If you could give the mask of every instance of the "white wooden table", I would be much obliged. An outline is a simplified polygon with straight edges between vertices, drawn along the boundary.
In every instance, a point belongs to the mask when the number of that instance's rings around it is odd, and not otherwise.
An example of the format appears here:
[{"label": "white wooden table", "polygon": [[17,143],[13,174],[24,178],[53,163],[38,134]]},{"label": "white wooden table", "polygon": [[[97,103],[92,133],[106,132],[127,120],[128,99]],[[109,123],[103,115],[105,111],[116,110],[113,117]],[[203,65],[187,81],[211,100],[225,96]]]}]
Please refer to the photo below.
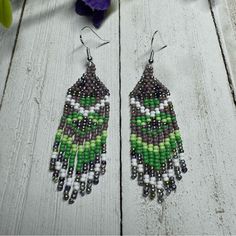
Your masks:
[{"label": "white wooden table", "polygon": [[[14,24],[10,30],[0,29],[0,198],[0,234],[132,234],[199,235],[208,234],[221,235],[236,234],[236,65],[236,0],[219,0],[215,2],[204,0],[114,0],[111,13],[98,32],[103,37],[111,40],[110,44],[102,48],[92,51],[98,74],[111,91],[111,116],[109,126],[108,161],[107,172],[91,195],[79,199],[72,206],[62,201],[62,194],[56,192],[56,187],[52,182],[48,167],[52,144],[63,106],[66,91],[85,70],[85,52],[79,41],[80,28],[91,23],[83,17],[78,16],[73,9],[74,0],[13,0]],[[142,190],[130,177],[129,136],[129,114],[128,95],[140,77],[147,59],[151,36],[155,29],[160,30],[169,47],[155,56],[155,75],[170,89],[184,140],[184,144],[189,171],[178,185],[176,193],[171,195],[162,206],[141,196]]]}]

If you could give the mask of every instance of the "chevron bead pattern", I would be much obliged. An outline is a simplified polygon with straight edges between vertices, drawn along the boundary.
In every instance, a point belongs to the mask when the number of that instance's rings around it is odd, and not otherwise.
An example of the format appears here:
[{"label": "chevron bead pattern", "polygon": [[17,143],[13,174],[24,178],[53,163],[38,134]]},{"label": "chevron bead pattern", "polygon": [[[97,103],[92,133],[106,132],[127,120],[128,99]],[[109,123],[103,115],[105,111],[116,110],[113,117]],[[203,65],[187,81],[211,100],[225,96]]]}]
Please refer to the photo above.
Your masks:
[{"label": "chevron bead pattern", "polygon": [[93,184],[98,184],[99,180],[99,176],[104,174],[106,170],[106,144],[109,115],[110,108],[109,103],[109,91],[96,75],[95,72],[95,66],[91,61],[88,64],[86,73],[70,88],[68,90],[64,107],[64,111],[57,131],[53,147],[53,151],[50,162],[50,170],[53,171],[53,179],[57,184],[57,191],[64,191],[64,200],[69,200],[70,204],[74,203],[79,192],[81,196],[91,193]]},{"label": "chevron bead pattern", "polygon": [[153,67],[149,63],[145,69],[142,77],[134,89],[130,94],[130,98],[131,118],[130,122],[131,132],[130,140],[131,148],[130,152],[131,156],[131,179],[138,179],[138,184],[143,186],[143,193],[144,197],[150,196],[153,200],[157,195],[157,202],[162,203],[166,195],[170,195],[171,191],[176,191],[176,185],[174,181],[182,179],[182,173],[188,172],[183,155],[184,152],[180,133],[172,103],[170,97],[169,91],[161,82],[154,78],[153,73]]}]

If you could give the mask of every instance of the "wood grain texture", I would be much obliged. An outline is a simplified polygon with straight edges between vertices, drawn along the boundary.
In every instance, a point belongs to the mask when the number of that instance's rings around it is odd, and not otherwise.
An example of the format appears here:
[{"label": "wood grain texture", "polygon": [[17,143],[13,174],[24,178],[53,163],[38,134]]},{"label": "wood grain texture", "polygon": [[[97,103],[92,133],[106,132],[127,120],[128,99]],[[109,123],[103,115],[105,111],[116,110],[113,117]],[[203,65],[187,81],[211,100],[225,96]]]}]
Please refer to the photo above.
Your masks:
[{"label": "wood grain texture", "polygon": [[[121,64],[122,144],[122,177],[123,233],[137,235],[150,234],[179,235],[208,234],[221,235],[236,234],[236,219],[235,210],[236,198],[235,191],[236,175],[235,170],[236,166],[235,159],[236,148],[235,144],[236,136],[236,113],[231,95],[212,16],[207,1],[198,1],[172,0],[168,1],[154,0],[121,0]],[[151,36],[156,29],[160,30],[168,46],[166,50],[156,53],[154,65],[157,78],[161,81],[170,89],[184,143],[186,159],[189,171],[177,185],[177,192],[171,195],[161,207],[156,201],[151,201],[142,197],[142,190],[135,181],[130,180],[129,133],[129,106],[128,95],[140,78],[147,60]]]},{"label": "wood grain texture", "polygon": [[13,17],[14,15],[13,22],[13,23],[10,29],[6,29],[1,26],[3,25],[0,25],[0,97],[2,97],[7,77],[10,64],[12,57],[13,49],[15,44],[17,31],[19,24],[21,14],[24,0],[13,0],[12,3]]},{"label": "wood grain texture", "polygon": [[226,68],[228,74],[229,84],[231,88],[233,97],[236,105],[236,69],[235,65],[236,61],[236,9],[236,1],[234,0],[222,0],[217,3],[212,9],[215,19],[216,28],[218,32],[219,36],[219,40],[221,44],[222,48],[222,51],[226,65],[225,64]]},{"label": "wood grain texture", "polygon": [[62,193],[56,193],[56,186],[51,180],[51,174],[48,170],[52,146],[55,134],[63,108],[66,91],[85,71],[86,53],[79,40],[80,29],[88,23],[86,19],[75,14],[73,7],[74,1],[55,0],[47,1],[28,0],[26,6],[21,28],[18,39],[7,86],[0,115],[0,164],[1,168],[0,175],[0,234],[73,234],[77,235],[82,234],[119,234],[120,230],[119,147],[119,127],[116,119],[119,115],[118,74],[118,14],[117,4],[114,0],[114,10],[109,16],[102,29],[98,31],[101,36],[111,40],[110,44],[96,50],[91,50],[97,69],[97,74],[110,90],[111,94],[111,110],[108,149],[108,163],[106,175],[100,179],[99,185],[94,187],[92,194],[83,198],[80,197],[74,205],[70,205],[62,200]]}]

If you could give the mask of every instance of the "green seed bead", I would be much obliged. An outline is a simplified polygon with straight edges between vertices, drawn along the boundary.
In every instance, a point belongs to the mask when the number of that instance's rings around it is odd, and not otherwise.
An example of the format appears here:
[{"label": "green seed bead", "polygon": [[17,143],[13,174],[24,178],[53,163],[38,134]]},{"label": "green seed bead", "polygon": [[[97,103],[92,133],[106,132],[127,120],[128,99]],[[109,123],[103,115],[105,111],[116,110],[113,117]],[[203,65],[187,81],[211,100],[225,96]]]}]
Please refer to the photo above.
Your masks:
[{"label": "green seed bead", "polygon": [[159,114],[156,116],[156,119],[157,121],[161,121],[161,118]]},{"label": "green seed bead", "polygon": [[141,126],[142,122],[139,118],[137,121],[137,125],[140,126]]},{"label": "green seed bead", "polygon": [[66,121],[66,123],[70,125],[71,123],[72,125],[72,119],[71,118],[67,118]]},{"label": "green seed bead", "polygon": [[101,117],[98,121],[98,124],[102,124],[104,121]]}]

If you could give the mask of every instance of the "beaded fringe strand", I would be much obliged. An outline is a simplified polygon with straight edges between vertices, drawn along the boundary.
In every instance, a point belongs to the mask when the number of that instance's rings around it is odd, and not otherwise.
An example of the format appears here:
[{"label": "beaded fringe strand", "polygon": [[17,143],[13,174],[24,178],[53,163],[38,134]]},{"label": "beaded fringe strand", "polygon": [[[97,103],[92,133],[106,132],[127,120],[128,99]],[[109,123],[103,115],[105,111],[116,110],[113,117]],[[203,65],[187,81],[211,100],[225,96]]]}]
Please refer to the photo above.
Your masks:
[{"label": "beaded fringe strand", "polygon": [[134,89],[130,94],[131,120],[130,122],[131,130],[131,134],[130,138],[131,148],[130,152],[131,156],[131,178],[135,180],[137,176],[139,186],[143,186],[143,196],[145,197],[150,196],[151,200],[157,196],[158,203],[162,203],[165,196],[176,190],[175,178],[180,181],[182,177],[181,173],[186,173],[187,169],[183,154],[184,152],[180,133],[172,103],[170,97],[169,91],[161,82],[154,78],[153,73],[153,67],[149,63],[145,69],[142,77]]},{"label": "beaded fringe strand", "polygon": [[96,68],[93,62],[89,62],[88,64],[86,73],[70,88],[68,90],[64,107],[64,111],[56,135],[53,147],[53,151],[50,162],[50,170],[53,171],[53,181],[57,183],[57,190],[61,192],[64,188],[64,200],[69,200],[70,204],[74,203],[79,192],[81,196],[91,193],[93,184],[99,184],[99,176],[104,174],[106,170],[106,144],[109,115],[110,108],[109,103],[109,91],[96,75],[95,72]]}]

